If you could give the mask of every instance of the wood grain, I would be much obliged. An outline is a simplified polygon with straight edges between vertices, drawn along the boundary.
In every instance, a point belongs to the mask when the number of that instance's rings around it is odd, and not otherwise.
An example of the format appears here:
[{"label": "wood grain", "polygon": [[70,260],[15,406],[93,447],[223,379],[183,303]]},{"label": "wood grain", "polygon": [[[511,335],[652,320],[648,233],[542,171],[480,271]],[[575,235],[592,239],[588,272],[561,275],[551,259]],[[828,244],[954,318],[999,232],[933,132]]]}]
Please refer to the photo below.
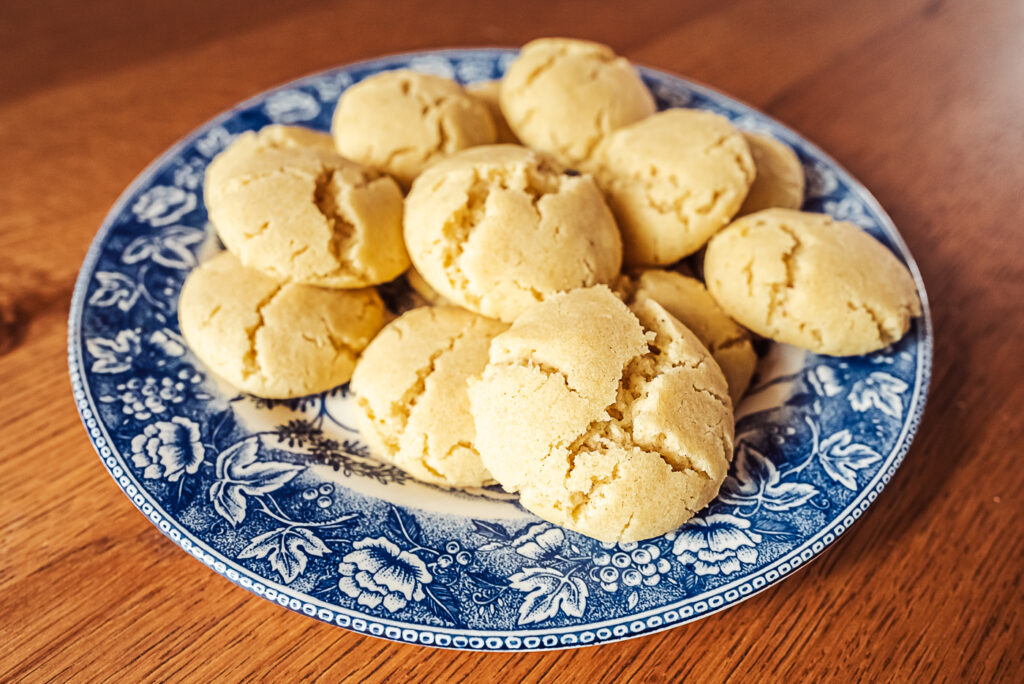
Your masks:
[{"label": "wood grain", "polygon": [[[594,2],[304,2],[250,3],[9,0],[0,6],[0,387],[0,681],[235,681],[249,678],[345,680],[643,681],[812,680],[1024,680],[1024,467],[1024,356],[1019,349],[1024,332],[1024,3],[1001,0],[846,0],[730,0]],[[384,53],[430,47],[519,43],[552,33],[593,38],[644,64],[687,75],[740,97],[806,134],[862,179],[892,215],[921,266],[931,299],[936,331],[935,368],[928,410],[904,466],[862,520],[808,569],[737,607],[686,626],[627,642],[571,651],[517,655],[456,653],[394,644],[323,625],[256,598],[204,568],[163,537],[123,496],[98,462],[74,410],[65,364],[66,319],[73,280],[98,225],[120,192],[151,159],[196,125],[246,96],[314,70]]]}]

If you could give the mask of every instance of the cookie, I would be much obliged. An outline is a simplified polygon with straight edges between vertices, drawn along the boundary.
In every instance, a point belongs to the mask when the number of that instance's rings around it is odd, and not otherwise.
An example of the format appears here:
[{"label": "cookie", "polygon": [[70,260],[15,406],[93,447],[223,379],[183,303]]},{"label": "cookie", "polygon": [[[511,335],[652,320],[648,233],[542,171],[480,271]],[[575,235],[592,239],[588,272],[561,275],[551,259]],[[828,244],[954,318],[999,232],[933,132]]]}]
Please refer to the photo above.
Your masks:
[{"label": "cookie", "polygon": [[509,67],[501,83],[500,104],[511,129],[524,144],[548,154],[567,166],[576,167],[588,158],[600,140],[614,130],[633,123],[653,114],[655,110],[654,100],[636,71],[626,59],[616,56],[609,47],[588,41],[559,38],[543,38],[527,43]]},{"label": "cookie", "polygon": [[738,219],[710,241],[704,263],[707,288],[724,310],[741,324],[762,336],[824,354],[837,356],[858,355],[878,350],[900,339],[909,329],[911,318],[921,313],[915,284],[908,270],[888,248],[853,224],[837,221],[826,215],[783,209],[769,209]]},{"label": "cookie", "polygon": [[474,446],[475,433],[467,392],[467,379],[482,372],[487,362],[491,338],[507,329],[507,325],[462,309],[447,307],[424,307],[411,310],[386,326],[364,351],[352,378],[351,388],[356,397],[358,425],[373,454],[403,469],[418,479],[440,485],[474,487],[493,481]]},{"label": "cookie", "polygon": [[799,209],[803,203],[805,180],[803,169],[797,156],[790,147],[770,136],[745,131],[743,135],[750,149],[756,170],[756,175],[742,206],[738,212],[740,216],[771,208]]},{"label": "cookie", "polygon": [[598,286],[555,296],[530,308],[491,343],[489,362],[480,380],[470,380],[469,397],[476,428],[476,444],[485,466],[506,489],[520,492],[520,504],[541,518],[606,542],[639,540],[670,532],[715,498],[732,459],[733,417],[724,376],[698,339],[654,300],[644,299],[628,309],[607,287]]},{"label": "cookie", "polygon": [[401,191],[393,179],[337,155],[330,135],[301,128],[272,125],[255,132],[245,132],[211,162],[206,174],[204,193],[209,216],[226,247],[246,265],[278,278],[324,287],[357,288],[392,280],[409,266],[401,232],[403,201]]},{"label": "cookie", "polygon": [[406,200],[405,239],[413,263],[426,282],[449,302],[488,316],[511,322],[523,309],[556,292],[613,281],[621,266],[621,243],[615,222],[592,178],[566,172],[543,155],[517,145],[479,146],[456,154],[430,167],[416,180]]},{"label": "cookie", "polygon": [[425,167],[449,154],[473,146],[496,142],[496,129],[486,105],[468,94],[455,82],[442,77],[405,70],[378,73],[347,89],[340,97],[333,118],[332,131],[338,151],[346,157],[391,174],[406,188]]},{"label": "cookie", "polygon": [[190,273],[181,291],[178,309],[181,331],[190,348],[213,372],[241,391],[265,398],[292,398],[323,391],[346,382],[350,377],[359,353],[385,323],[385,312],[382,302],[374,289],[346,290],[327,289],[280,280],[246,267],[231,252],[222,252],[199,266]]},{"label": "cookie", "polygon": [[598,147],[589,166],[604,191],[622,232],[625,262],[631,266],[666,265],[695,252],[717,231],[726,225],[741,205],[754,178],[754,164],[743,135],[722,116],[700,110],[670,109],[612,133]]},{"label": "cookie", "polygon": [[466,91],[486,105],[495,124],[496,130],[496,142],[500,144],[519,144],[520,142],[509,126],[500,107],[500,80],[488,80],[465,85]]},{"label": "cookie", "polygon": [[753,348],[750,333],[730,318],[721,308],[699,280],[677,272],[652,269],[622,277],[619,288],[630,305],[647,297],[654,300],[689,329],[710,352],[725,376],[733,406],[737,404],[749,385],[757,364],[757,357]]}]

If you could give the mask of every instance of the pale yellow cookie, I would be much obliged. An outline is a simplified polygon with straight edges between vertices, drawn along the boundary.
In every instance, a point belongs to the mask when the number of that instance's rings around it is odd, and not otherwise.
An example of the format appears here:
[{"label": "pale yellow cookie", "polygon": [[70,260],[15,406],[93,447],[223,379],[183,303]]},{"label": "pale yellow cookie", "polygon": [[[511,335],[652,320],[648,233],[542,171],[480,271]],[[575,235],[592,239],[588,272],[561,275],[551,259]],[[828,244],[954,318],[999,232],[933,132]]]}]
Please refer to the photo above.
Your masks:
[{"label": "pale yellow cookie", "polygon": [[500,104],[510,127],[524,144],[549,154],[567,166],[578,166],[589,157],[600,140],[614,130],[645,118],[655,112],[654,100],[636,71],[626,59],[616,56],[609,47],[593,42],[561,38],[541,38],[524,45],[518,57],[509,67],[501,83]]},{"label": "pale yellow cookie", "polygon": [[509,126],[501,110],[499,98],[500,94],[500,80],[488,80],[465,85],[466,91],[486,105],[496,126],[496,142],[502,144],[516,144],[520,142]]},{"label": "pale yellow cookie", "polygon": [[758,363],[749,332],[730,318],[721,308],[699,280],[676,272],[652,269],[622,277],[619,288],[629,305],[650,297],[689,329],[711,353],[726,378],[732,403],[736,406],[749,384]]},{"label": "pale yellow cookie", "polygon": [[790,147],[770,136],[749,132],[743,132],[744,137],[750,149],[756,170],[756,175],[745,200],[737,214],[741,216],[769,208],[799,209],[803,203],[805,180],[803,169],[797,156]]},{"label": "pale yellow cookie", "polygon": [[487,362],[490,339],[506,329],[507,325],[462,309],[447,307],[424,307],[411,310],[386,326],[365,350],[353,374],[351,387],[356,396],[358,426],[374,454],[406,471],[418,479],[439,485],[474,487],[490,482],[492,478],[482,464],[474,443],[475,433],[467,392],[467,379],[482,372]]},{"label": "pale yellow cookie", "polygon": [[906,267],[886,247],[853,224],[835,221],[830,216],[784,209],[769,209],[738,219],[709,242],[704,265],[708,289],[725,311],[741,324],[763,336],[822,354],[840,356],[865,354],[882,348],[900,339],[909,328],[911,318],[921,311],[914,281]]},{"label": "pale yellow cookie", "polygon": [[385,311],[381,300],[374,289],[336,290],[282,281],[243,266],[231,252],[222,252],[199,266],[190,273],[181,291],[178,308],[181,331],[192,351],[216,374],[240,390],[257,396],[271,398],[292,398],[326,390],[348,381],[359,353],[385,323]]},{"label": "pale yellow cookie", "polygon": [[415,182],[406,200],[405,238],[414,266],[431,287],[449,301],[481,314],[510,321],[531,304],[557,292],[613,281],[621,266],[621,243],[615,222],[592,178],[562,172],[559,166],[539,153],[514,145],[476,147],[456,154],[428,168]]},{"label": "pale yellow cookie", "polygon": [[521,505],[544,519],[606,542],[639,540],[670,532],[715,498],[732,459],[733,417],[726,383],[720,369],[694,335],[653,300],[645,299],[628,308],[606,287],[598,286],[555,296],[524,311],[508,331],[493,338],[488,366],[479,380],[470,380],[469,396],[476,429],[476,444],[485,466],[506,489],[519,492]]},{"label": "pale yellow cookie", "polygon": [[726,225],[741,205],[754,178],[754,164],[743,135],[722,116],[701,110],[670,109],[612,133],[598,147],[588,168],[593,172],[606,195],[622,232],[625,262],[630,265],[666,265],[695,252],[717,231]]},{"label": "pale yellow cookie", "polygon": [[208,166],[203,190],[210,219],[227,248],[238,256],[243,264],[273,276],[325,287],[355,288],[385,282],[398,276],[409,264],[401,233],[403,194],[393,179],[337,155],[329,135],[301,128],[275,125],[241,135]]},{"label": "pale yellow cookie", "polygon": [[405,70],[378,73],[347,89],[340,97],[333,119],[332,131],[337,149],[342,155],[391,174],[406,188],[426,166],[456,151],[477,145],[495,143],[496,129],[486,105],[468,94],[455,82],[442,77]]}]

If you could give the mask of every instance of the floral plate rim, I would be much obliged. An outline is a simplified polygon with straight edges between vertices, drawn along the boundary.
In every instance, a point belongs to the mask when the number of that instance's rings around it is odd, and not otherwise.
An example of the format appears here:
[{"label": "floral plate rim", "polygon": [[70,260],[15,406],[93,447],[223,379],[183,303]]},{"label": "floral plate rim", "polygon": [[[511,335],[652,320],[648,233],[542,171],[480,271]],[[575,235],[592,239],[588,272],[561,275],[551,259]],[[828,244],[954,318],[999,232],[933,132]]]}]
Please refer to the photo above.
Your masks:
[{"label": "floral plate rim", "polygon": [[392,620],[345,609],[253,573],[208,546],[201,537],[188,532],[150,496],[131,472],[118,466],[106,426],[96,419],[96,404],[80,369],[84,368],[81,323],[87,290],[106,238],[128,201],[167,163],[210,128],[220,124],[283,88],[343,69],[386,68],[398,60],[422,57],[465,58],[474,54],[493,57],[515,53],[514,48],[457,48],[397,53],[340,65],[300,77],[258,93],[199,125],[155,158],[124,190],[105,217],[82,264],[72,297],[68,331],[68,360],[74,398],[87,433],[108,472],[136,507],[166,536],[229,581],[292,610],[364,634],[409,643],[464,650],[495,651],[534,651],[614,642],[667,629],[705,617],[747,599],[795,572],[829,546],[863,513],[885,487],[907,454],[925,409],[932,370],[933,329],[926,292],[918,267],[895,225],[875,197],[840,164],[805,137],[757,109],[729,95],[688,78],[638,65],[644,75],[680,81],[692,90],[712,99],[723,99],[745,114],[767,119],[798,141],[805,150],[832,166],[853,193],[876,213],[880,229],[904,257],[921,297],[922,311],[914,394],[896,442],[880,468],[847,507],[802,544],[759,570],[675,604],[653,608],[631,615],[578,625],[518,631],[447,628]]}]

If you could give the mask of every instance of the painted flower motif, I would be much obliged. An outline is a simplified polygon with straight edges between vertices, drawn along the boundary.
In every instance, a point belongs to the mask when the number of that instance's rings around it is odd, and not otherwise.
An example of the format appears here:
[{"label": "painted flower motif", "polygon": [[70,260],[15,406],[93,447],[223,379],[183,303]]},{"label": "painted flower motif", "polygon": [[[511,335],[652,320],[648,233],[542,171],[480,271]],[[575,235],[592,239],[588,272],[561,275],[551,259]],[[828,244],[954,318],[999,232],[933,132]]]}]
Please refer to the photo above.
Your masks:
[{"label": "painted flower motif", "polygon": [[157,227],[171,224],[196,208],[197,200],[195,194],[174,186],[154,186],[137,199],[132,207],[132,211],[138,219]]},{"label": "painted flower motif", "polygon": [[832,215],[836,220],[851,222],[863,228],[873,228],[877,226],[876,222],[866,210],[864,204],[858,200],[852,197],[845,197],[838,201],[829,200],[823,203],[823,212]]},{"label": "painted flower motif", "polygon": [[511,543],[517,553],[531,560],[537,560],[550,558],[558,554],[565,540],[564,531],[560,528],[550,526],[544,523],[535,523],[526,528],[524,532],[513,539]]},{"label": "painted flower motif", "polygon": [[492,67],[491,63],[485,60],[466,60],[458,63],[456,67],[456,73],[460,82],[467,83],[488,80],[492,78]]},{"label": "painted flower motif", "polygon": [[99,285],[87,301],[92,306],[105,307],[115,306],[120,310],[126,312],[132,308],[139,296],[139,291],[132,279],[122,274],[115,272],[101,272],[96,272],[96,279]]},{"label": "painted flower motif", "polygon": [[833,368],[825,364],[821,364],[807,372],[807,379],[818,396],[832,397],[838,394],[842,391],[842,387]]},{"label": "painted flower motif", "polygon": [[145,235],[135,239],[127,246],[122,254],[122,263],[133,264],[148,259],[158,264],[173,269],[188,269],[197,265],[197,259],[189,247],[204,240],[205,235],[202,230],[186,226],[173,226],[156,235]]},{"label": "painted flower motif", "polygon": [[123,372],[130,369],[134,360],[139,354],[141,350],[141,340],[137,330],[120,330],[113,339],[97,337],[86,340],[86,348],[95,359],[91,367],[92,372],[109,374]]},{"label": "painted flower motif", "polygon": [[750,530],[750,522],[745,519],[726,514],[714,514],[701,518],[694,518],[679,530],[673,546],[673,551],[684,565],[692,566],[697,575],[727,575],[740,571],[742,563],[754,563],[759,555],[755,546],[763,540],[760,534]]},{"label": "painted flower motif", "polygon": [[661,550],[654,544],[639,545],[636,541],[616,544],[601,542],[601,546],[606,550],[594,554],[592,560],[595,567],[591,571],[591,577],[598,582],[603,590],[610,593],[615,592],[622,586],[633,588],[643,586],[657,586],[663,577],[672,568],[668,559],[661,557]]},{"label": "painted flower motif", "polygon": [[875,408],[888,416],[897,420],[901,417],[903,410],[902,394],[908,389],[907,383],[887,373],[877,371],[871,373],[868,377],[855,382],[848,397],[851,406],[855,411],[862,412]]},{"label": "painted flower motif", "polygon": [[204,179],[205,171],[205,163],[199,158],[194,158],[187,162],[181,162],[179,166],[174,170],[173,178],[175,185],[190,190],[196,190],[201,187]]},{"label": "painted flower motif", "polygon": [[331,102],[336,101],[343,91],[349,87],[353,81],[351,75],[346,72],[339,72],[341,73],[332,74],[321,77],[311,83],[316,92],[322,102]]},{"label": "painted flower motif", "polygon": [[343,593],[356,600],[358,604],[373,608],[382,604],[390,612],[395,612],[405,607],[409,601],[418,602],[425,598],[424,586],[430,583],[433,579],[424,562],[413,553],[400,550],[398,546],[383,537],[361,539],[353,544],[355,550],[345,555],[339,566],[340,576],[338,586]]},{"label": "painted flower motif", "polygon": [[132,460],[135,466],[143,469],[143,477],[149,479],[165,479],[171,482],[177,482],[183,475],[197,472],[205,454],[205,449],[200,440],[199,426],[194,422],[184,417],[175,417],[168,421],[162,421],[146,426],[141,434],[134,437],[131,442]]},{"label": "painted flower motif", "polygon": [[227,146],[236,136],[230,133],[222,126],[217,126],[209,131],[196,142],[196,148],[200,153],[209,158],[213,157]]},{"label": "painted flower motif", "polygon": [[283,124],[290,124],[315,118],[320,113],[320,104],[313,96],[300,90],[288,90],[278,92],[269,97],[264,106],[264,110],[272,122]]},{"label": "painted flower motif", "polygon": [[451,61],[445,58],[437,56],[423,56],[411,58],[408,63],[408,68],[416,72],[438,76],[451,79],[455,78],[455,72]]},{"label": "painted flower motif", "polygon": [[822,198],[830,195],[838,189],[838,180],[835,172],[822,162],[814,159],[813,161],[805,165],[804,169],[806,180],[806,196],[812,198]]}]

